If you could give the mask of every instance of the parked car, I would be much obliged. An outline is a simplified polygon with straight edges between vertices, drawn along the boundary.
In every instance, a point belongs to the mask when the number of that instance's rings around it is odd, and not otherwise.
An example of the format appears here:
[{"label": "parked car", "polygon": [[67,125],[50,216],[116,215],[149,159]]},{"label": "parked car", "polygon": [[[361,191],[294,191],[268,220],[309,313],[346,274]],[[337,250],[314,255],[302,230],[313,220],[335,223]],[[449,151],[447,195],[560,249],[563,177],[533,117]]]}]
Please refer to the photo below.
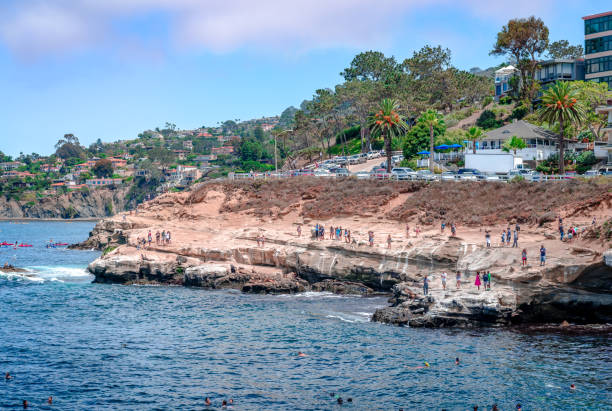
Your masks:
[{"label": "parked car", "polygon": [[599,175],[599,171],[597,170],[589,170],[584,173],[584,176],[589,177],[595,176]]},{"label": "parked car", "polygon": [[481,174],[480,173],[480,171],[476,169],[464,168],[462,168],[457,171],[457,174],[462,175],[460,174],[469,173],[475,175]]},{"label": "parked car", "polygon": [[457,177],[457,176],[454,172],[450,171],[446,171],[441,174],[440,179],[443,181],[455,181]]},{"label": "parked car", "polygon": [[458,175],[459,179],[463,181],[476,181],[478,180],[477,175],[472,173],[465,172],[463,173]]},{"label": "parked car", "polygon": [[330,170],[331,173],[338,177],[348,177],[350,174],[348,170],[349,169],[338,167]]},{"label": "parked car", "polygon": [[598,171],[599,175],[612,175],[612,166],[609,166],[605,167],[600,167]]},{"label": "parked car", "polygon": [[500,176],[499,176],[496,174],[487,174],[484,176],[484,180],[489,181],[501,181]]},{"label": "parked car", "polygon": [[391,173],[393,177],[399,180],[408,180],[412,179],[415,174],[413,169],[407,168],[398,167],[393,169],[392,168]]},{"label": "parked car", "polygon": [[368,179],[372,177],[371,173],[370,173],[366,171],[362,171],[354,174],[354,176],[358,179]]},{"label": "parked car", "polygon": [[431,181],[435,180],[436,179],[436,175],[432,172],[429,170],[419,170],[415,173],[417,173],[417,178],[422,180]]},{"label": "parked car", "polygon": [[377,151],[369,151],[367,154],[367,158],[370,159],[380,158],[381,154]]},{"label": "parked car", "polygon": [[314,171],[314,176],[319,177],[333,177],[334,175],[329,170],[325,169],[318,169]]},{"label": "parked car", "polygon": [[388,174],[386,170],[386,168],[376,167],[375,166],[371,172],[370,171],[370,176],[373,178],[381,179],[386,178]]},{"label": "parked car", "polygon": [[358,164],[363,163],[367,160],[360,155],[361,154],[355,154],[357,155],[352,155],[349,157],[348,158],[349,164]]},{"label": "parked car", "polygon": [[403,156],[401,155],[394,155],[396,156],[392,156],[392,163],[395,164],[399,163],[403,160]]}]

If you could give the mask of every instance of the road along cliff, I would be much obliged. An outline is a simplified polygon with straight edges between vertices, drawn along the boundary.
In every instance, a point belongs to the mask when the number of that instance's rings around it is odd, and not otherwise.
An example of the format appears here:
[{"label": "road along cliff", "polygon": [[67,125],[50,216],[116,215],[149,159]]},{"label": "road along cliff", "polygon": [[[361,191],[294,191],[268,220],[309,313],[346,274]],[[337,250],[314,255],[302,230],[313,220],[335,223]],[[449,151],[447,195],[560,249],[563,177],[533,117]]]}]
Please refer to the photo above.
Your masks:
[{"label": "road along cliff", "polygon": [[[291,293],[312,290],[362,294],[391,293],[390,306],[379,309],[373,316],[374,321],[413,326],[500,326],[521,323],[572,322],[582,324],[612,322],[612,234],[610,181],[549,183],[524,198],[530,187],[499,183],[497,195],[505,203],[494,212],[475,216],[470,211],[492,201],[491,183],[458,184],[469,193],[469,197],[454,184],[377,183],[351,180],[322,182],[317,178],[257,183],[212,183],[201,186],[191,192],[168,194],[141,205],[133,215],[122,214],[99,222],[82,247],[104,249],[104,255],[88,265],[97,282],[132,283],[157,283],[214,288],[233,288],[255,293]],[[490,290],[475,286],[476,273],[490,272],[492,279]],[[517,230],[517,248],[501,242],[501,230]],[[578,234],[568,241],[560,241],[559,224],[566,230],[575,227]],[[312,234],[316,223],[325,227],[323,240]],[[427,275],[430,283],[428,296],[423,294],[423,279]],[[546,264],[539,263],[541,246],[546,250]],[[447,273],[446,289],[442,289],[441,273]],[[461,274],[461,287],[456,287],[456,272]],[[374,236],[373,247],[368,244],[369,231]],[[523,249],[528,256],[525,265],[522,261]],[[488,248],[485,241],[487,232],[491,241]],[[443,195],[436,203],[432,195]],[[161,239],[169,232],[170,241]],[[342,237],[335,235],[342,226]]]}]

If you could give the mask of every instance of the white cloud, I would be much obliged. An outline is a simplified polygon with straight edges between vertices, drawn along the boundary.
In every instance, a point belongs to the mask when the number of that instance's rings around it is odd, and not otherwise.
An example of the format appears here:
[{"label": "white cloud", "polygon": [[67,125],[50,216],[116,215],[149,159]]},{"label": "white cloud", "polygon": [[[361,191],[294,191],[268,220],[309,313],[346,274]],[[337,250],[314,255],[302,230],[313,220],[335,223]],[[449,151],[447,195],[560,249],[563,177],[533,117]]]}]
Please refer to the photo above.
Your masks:
[{"label": "white cloud", "polygon": [[[5,16],[4,23],[0,28],[0,40],[15,54],[23,58],[35,58],[41,55],[63,53],[91,47],[108,46],[121,49],[125,34],[117,32],[112,24],[119,19],[137,18],[154,13],[168,15],[170,43],[178,49],[197,48],[221,53],[244,47],[289,50],[305,50],[330,47],[382,47],[392,39],[394,28],[406,14],[428,7],[434,11],[443,7],[460,7],[479,18],[507,20],[507,4],[485,0],[458,1],[446,0],[382,0],[375,2],[367,0],[127,0],[10,0],[0,6],[0,14]],[[551,1],[514,0],[512,4],[513,13],[527,15],[544,11]]]}]

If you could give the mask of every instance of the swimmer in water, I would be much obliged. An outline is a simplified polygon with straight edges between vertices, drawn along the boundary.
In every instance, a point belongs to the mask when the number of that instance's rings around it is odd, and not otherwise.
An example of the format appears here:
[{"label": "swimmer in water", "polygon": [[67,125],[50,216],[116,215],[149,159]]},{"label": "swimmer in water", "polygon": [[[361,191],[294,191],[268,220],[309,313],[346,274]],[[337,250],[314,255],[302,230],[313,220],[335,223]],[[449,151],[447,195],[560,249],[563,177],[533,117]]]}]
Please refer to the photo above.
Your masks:
[{"label": "swimmer in water", "polygon": [[458,365],[460,364],[460,361],[458,357],[456,357],[455,364]]},{"label": "swimmer in water", "polygon": [[520,403],[519,402],[516,406],[517,411],[522,411],[522,407]]},{"label": "swimmer in water", "polygon": [[222,402],[222,407],[227,407],[227,402],[228,401],[224,400]]},{"label": "swimmer in water", "polygon": [[343,400],[340,396],[337,400],[337,403],[341,405],[343,404]]},{"label": "swimmer in water", "polygon": [[52,396],[49,396],[47,402],[50,406],[51,404],[52,406],[53,400]]},{"label": "swimmer in water", "polygon": [[305,357],[308,355],[302,352],[298,352],[298,355],[296,356],[301,357]]},{"label": "swimmer in water", "polygon": [[575,384],[571,384],[570,387],[571,390],[575,390],[576,386],[575,388]]},{"label": "swimmer in water", "polygon": [[205,400],[205,404],[206,406],[210,406],[211,405],[211,401],[209,397],[206,397]]},{"label": "swimmer in water", "polygon": [[23,409],[27,409],[28,407],[28,402],[27,400],[23,400]]},{"label": "swimmer in water", "polygon": [[11,380],[13,378],[8,371],[7,373],[6,371],[5,378],[7,380]]}]

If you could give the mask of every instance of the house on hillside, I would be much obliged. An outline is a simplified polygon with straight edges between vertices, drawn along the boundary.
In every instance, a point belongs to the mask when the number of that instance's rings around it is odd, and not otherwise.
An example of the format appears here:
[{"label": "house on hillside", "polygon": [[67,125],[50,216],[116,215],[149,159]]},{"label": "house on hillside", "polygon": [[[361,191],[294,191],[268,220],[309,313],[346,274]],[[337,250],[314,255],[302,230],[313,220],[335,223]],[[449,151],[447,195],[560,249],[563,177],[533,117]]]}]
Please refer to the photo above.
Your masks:
[{"label": "house on hillside", "polygon": [[114,168],[123,168],[127,166],[127,160],[120,158],[112,157],[107,159],[110,160]]},{"label": "house on hillside", "polygon": [[509,94],[512,89],[510,83],[510,79],[516,75],[517,75],[518,71],[514,66],[510,65],[495,71],[495,98],[496,100]]},{"label": "house on hillside", "polygon": [[122,183],[122,179],[120,178],[100,178],[96,179],[88,179],[86,180],[86,184],[87,186],[92,188],[104,186],[115,185],[121,185]]},{"label": "house on hillside", "polygon": [[53,173],[51,172],[57,173],[60,171],[60,167],[55,165],[49,164],[42,164],[40,167],[40,171],[46,173]]},{"label": "house on hillside", "polygon": [[[517,156],[526,161],[535,160],[545,160],[552,154],[557,153],[557,145],[558,135],[541,127],[536,126],[520,119],[495,130],[488,131],[483,139],[476,143],[476,150],[477,154],[496,154],[505,153],[502,149],[503,144],[514,136],[521,138],[526,143],[526,148],[521,150],[517,150]],[[568,144],[574,142],[571,140],[566,140],[566,149],[571,148]],[[468,151],[472,149],[473,142],[468,142]]]},{"label": "house on hillside", "polygon": [[212,154],[219,155],[224,155],[222,154],[228,155],[233,154],[234,150],[234,146],[223,146],[221,147],[215,147],[211,149]]},{"label": "house on hillside", "polygon": [[183,142],[183,149],[191,151],[193,150],[193,144],[192,140],[186,140],[184,141]]},{"label": "house on hillside", "polygon": [[4,171],[8,171],[15,170],[20,167],[24,165],[25,164],[17,161],[13,161],[11,162],[4,162],[0,163],[0,169]]}]

